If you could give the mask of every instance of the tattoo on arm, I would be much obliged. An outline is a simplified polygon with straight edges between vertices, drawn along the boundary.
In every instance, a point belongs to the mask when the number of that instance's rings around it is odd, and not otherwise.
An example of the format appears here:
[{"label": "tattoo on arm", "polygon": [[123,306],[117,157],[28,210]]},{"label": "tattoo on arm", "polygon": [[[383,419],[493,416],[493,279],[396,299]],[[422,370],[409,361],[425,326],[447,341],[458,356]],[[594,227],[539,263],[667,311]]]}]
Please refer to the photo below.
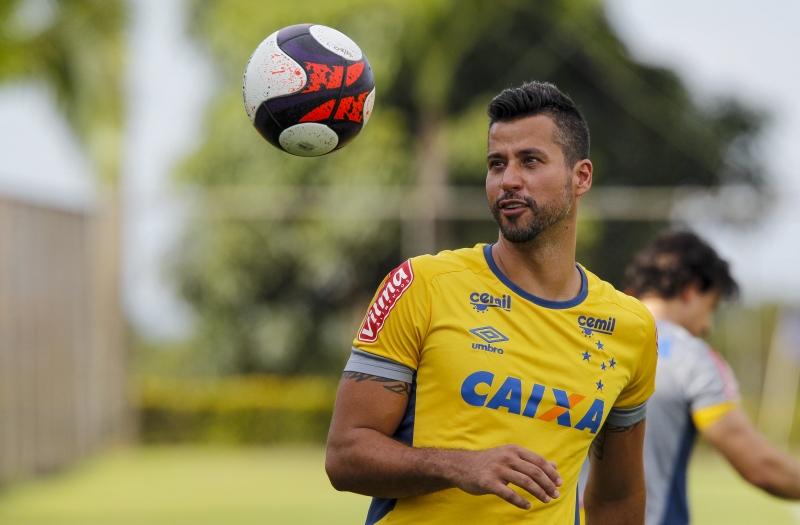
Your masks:
[{"label": "tattoo on arm", "polygon": [[606,438],[608,433],[614,434],[619,433],[630,433],[645,420],[642,420],[631,425],[622,427],[609,424],[604,425],[593,440],[591,447],[591,451],[598,460],[602,460],[604,455],[604,447]]},{"label": "tattoo on arm", "polygon": [[410,395],[411,391],[411,384],[404,382],[364,373],[351,371],[345,371],[343,374],[343,380],[354,380],[355,382],[370,381],[381,383],[386,383],[382,387],[396,394],[403,395]]}]

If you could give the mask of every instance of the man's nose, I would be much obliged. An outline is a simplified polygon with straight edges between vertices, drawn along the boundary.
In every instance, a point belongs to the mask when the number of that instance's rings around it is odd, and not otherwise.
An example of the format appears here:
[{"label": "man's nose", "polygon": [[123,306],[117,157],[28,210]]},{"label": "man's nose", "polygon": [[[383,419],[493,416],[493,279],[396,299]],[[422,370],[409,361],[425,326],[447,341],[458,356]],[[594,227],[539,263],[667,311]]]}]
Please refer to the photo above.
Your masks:
[{"label": "man's nose", "polygon": [[505,191],[509,191],[521,188],[522,184],[522,177],[519,168],[512,163],[510,163],[503,173],[503,177],[501,183],[501,188]]}]

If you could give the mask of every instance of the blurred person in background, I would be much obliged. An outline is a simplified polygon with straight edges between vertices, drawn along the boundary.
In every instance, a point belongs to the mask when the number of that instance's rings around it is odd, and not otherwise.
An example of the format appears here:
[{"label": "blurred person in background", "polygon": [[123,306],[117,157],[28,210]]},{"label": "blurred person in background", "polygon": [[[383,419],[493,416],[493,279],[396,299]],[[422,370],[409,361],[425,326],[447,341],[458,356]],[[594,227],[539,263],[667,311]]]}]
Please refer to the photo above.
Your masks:
[{"label": "blurred person in background", "polygon": [[659,350],[655,393],[649,400],[647,412],[648,425],[644,448],[647,489],[646,525],[683,525],[689,523],[686,478],[688,462],[698,432],[725,457],[745,480],[768,493],[783,498],[800,499],[800,464],[768,443],[755,427],[741,407],[737,382],[728,364],[700,338],[711,330],[714,311],[721,300],[735,296],[739,288],[730,273],[728,264],[705,242],[694,233],[681,231],[664,233],[638,254],[626,271],[627,291],[643,301],[657,321]]},{"label": "blurred person in background", "polygon": [[646,401],[653,391],[656,362],[655,321],[642,303],[616,290],[575,263],[578,204],[592,183],[588,128],[575,103],[551,84],[535,82],[503,91],[490,103],[486,187],[489,206],[501,230],[497,243],[411,258],[389,274],[375,296],[357,336],[339,388],[328,440],[326,468],[334,488],[374,496],[366,523],[542,523],[565,525],[578,524],[577,480],[582,460],[593,447],[593,473],[587,488],[587,514],[594,524],[622,525],[643,523],[646,494],[642,453]]}]

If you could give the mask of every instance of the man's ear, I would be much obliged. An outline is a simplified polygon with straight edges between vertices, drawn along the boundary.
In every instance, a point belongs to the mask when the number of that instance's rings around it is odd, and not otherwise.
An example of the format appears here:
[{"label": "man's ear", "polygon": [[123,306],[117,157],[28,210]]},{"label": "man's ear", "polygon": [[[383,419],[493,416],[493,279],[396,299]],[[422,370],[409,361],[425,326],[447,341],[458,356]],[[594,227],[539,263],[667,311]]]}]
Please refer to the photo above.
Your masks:
[{"label": "man's ear", "polygon": [[587,159],[583,159],[575,164],[573,168],[573,177],[576,184],[576,196],[581,196],[589,191],[592,185],[593,167],[591,161]]},{"label": "man's ear", "polygon": [[698,285],[693,282],[686,285],[681,291],[678,295],[682,301],[682,302],[686,303],[690,302],[700,293]]}]

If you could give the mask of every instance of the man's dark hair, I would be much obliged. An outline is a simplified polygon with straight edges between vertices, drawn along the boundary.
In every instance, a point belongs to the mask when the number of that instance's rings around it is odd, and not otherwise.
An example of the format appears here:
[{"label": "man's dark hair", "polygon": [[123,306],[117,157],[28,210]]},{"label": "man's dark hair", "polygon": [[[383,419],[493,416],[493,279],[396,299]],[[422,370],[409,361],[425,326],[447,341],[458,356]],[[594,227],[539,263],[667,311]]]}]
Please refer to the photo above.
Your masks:
[{"label": "man's dark hair", "polygon": [[701,293],[712,291],[719,292],[724,299],[738,295],[738,286],[730,273],[729,264],[717,255],[714,249],[694,233],[686,231],[674,231],[661,234],[647,247],[637,255],[626,271],[627,288],[634,296],[639,297],[650,294],[666,299],[673,298],[682,292],[688,285],[695,284]]},{"label": "man's dark hair", "polygon": [[541,114],[549,116],[554,122],[557,129],[553,140],[562,150],[566,164],[571,167],[579,161],[589,157],[590,140],[588,127],[581,113],[571,99],[552,84],[534,81],[515,88],[505,89],[490,102],[487,112],[490,118],[490,126],[498,122],[509,122]]}]

